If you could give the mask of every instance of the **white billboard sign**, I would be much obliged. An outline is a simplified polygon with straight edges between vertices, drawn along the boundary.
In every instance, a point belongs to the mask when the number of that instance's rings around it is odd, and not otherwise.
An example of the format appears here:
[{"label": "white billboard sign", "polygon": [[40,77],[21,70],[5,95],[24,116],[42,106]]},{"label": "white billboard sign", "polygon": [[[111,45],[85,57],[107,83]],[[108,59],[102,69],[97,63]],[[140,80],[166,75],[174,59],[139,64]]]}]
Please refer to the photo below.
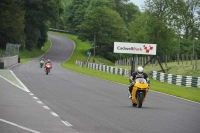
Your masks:
[{"label": "white billboard sign", "polygon": [[156,55],[156,52],[157,44],[152,44],[138,43],[118,42],[114,42],[114,53],[122,53],[137,54],[152,55]]}]

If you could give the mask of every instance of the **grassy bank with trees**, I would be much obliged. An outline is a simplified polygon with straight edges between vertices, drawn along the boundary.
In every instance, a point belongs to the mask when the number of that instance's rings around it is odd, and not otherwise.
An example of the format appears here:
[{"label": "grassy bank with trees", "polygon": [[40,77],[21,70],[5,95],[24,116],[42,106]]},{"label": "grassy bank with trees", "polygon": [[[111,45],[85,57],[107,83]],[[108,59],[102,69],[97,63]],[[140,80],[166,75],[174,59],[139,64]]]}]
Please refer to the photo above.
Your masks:
[{"label": "grassy bank with trees", "polygon": [[62,13],[62,7],[60,4],[62,0],[37,1],[33,0],[12,0],[6,1],[4,0],[0,2],[0,22],[1,20],[0,29],[0,48],[2,49],[6,49],[6,43],[21,44],[20,49],[22,50],[26,50],[31,51],[31,53],[37,52],[36,51],[36,49],[41,49],[41,48],[47,40],[47,34],[49,26],[51,23],[57,21],[59,18],[59,14]]},{"label": "grassy bank with trees", "polygon": [[19,54],[20,60],[20,62],[24,63],[22,62],[28,62],[32,60],[34,58],[40,57],[41,56],[47,52],[51,46],[51,43],[49,39],[45,42],[43,49],[38,49],[36,48],[32,49],[31,53],[30,51],[25,49],[26,50],[20,50]]},{"label": "grassy bank with trees", "polygon": [[[30,51],[26,49],[22,50],[19,51],[20,62],[22,63],[32,61],[32,60],[41,56],[47,52],[51,46],[51,43],[49,39],[45,42],[44,48],[43,46],[43,49],[41,49],[35,48]],[[3,54],[5,54],[5,50],[4,49],[0,49],[0,53]]]}]

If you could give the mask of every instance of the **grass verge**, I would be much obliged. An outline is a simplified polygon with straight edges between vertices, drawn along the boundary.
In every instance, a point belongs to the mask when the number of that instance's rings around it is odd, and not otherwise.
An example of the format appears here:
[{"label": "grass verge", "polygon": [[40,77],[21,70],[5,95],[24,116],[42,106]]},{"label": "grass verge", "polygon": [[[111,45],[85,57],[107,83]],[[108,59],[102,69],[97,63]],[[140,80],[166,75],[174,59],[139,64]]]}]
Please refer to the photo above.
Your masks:
[{"label": "grass verge", "polygon": [[42,50],[38,49],[33,49],[32,51],[24,50],[22,51],[21,49],[19,53],[20,61],[21,63],[26,62],[28,62],[32,60],[32,58],[36,58],[41,56],[46,53],[49,49],[51,45],[51,43],[49,39],[48,39],[44,46]]},{"label": "grass verge", "polygon": [[[190,60],[190,63],[188,60],[186,63],[186,61],[178,65],[178,63],[177,62],[173,62],[167,63],[167,68],[166,65],[163,63],[162,62],[163,69],[167,70],[168,69],[168,71],[166,71],[166,73],[171,74],[179,75],[190,76],[199,77],[200,75],[200,60],[198,60],[197,63],[197,69],[193,69],[193,66]],[[145,66],[145,70],[149,75],[152,70],[154,71],[158,71],[162,72],[161,69],[161,67],[157,64],[158,65],[152,64]],[[130,66],[116,66],[118,67],[126,69],[130,69]]]}]

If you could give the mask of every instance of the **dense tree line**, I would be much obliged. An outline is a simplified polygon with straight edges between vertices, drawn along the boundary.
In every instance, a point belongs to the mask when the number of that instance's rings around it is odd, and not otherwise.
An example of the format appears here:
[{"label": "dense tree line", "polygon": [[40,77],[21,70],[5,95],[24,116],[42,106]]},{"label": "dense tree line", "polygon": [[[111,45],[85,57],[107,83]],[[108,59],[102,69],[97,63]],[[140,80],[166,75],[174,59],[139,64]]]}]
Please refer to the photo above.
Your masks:
[{"label": "dense tree line", "polygon": [[[193,45],[194,47],[194,54],[198,54],[200,51],[200,40],[199,42],[200,34],[200,23],[199,19],[200,13],[200,1],[198,0],[146,0],[143,7],[143,11],[140,11],[139,8],[128,0],[68,0],[68,4],[65,5],[65,11],[63,15],[65,25],[61,28],[65,29],[70,30],[77,32],[78,38],[83,41],[87,40],[95,40],[98,47],[96,51],[96,55],[103,56],[113,61],[121,56],[124,57],[131,56],[133,55],[121,54],[122,55],[105,52],[106,51],[101,47],[108,46],[112,46],[113,42],[120,41],[124,42],[143,43],[156,43],[158,47],[157,48],[157,54],[162,56],[167,55],[171,55],[180,54],[193,54]],[[200,59],[200,54],[198,56]]]},{"label": "dense tree line", "polygon": [[62,7],[60,6],[61,0],[1,0],[0,3],[0,39],[1,39],[0,43],[0,47],[4,49],[5,49],[7,43],[21,44],[21,49],[27,48],[26,49],[30,50],[34,48],[41,48],[41,46],[43,46],[47,39],[47,33],[50,22],[53,21],[53,22],[58,20],[59,16],[62,12]]},{"label": "dense tree line", "polygon": [[25,12],[23,9],[23,0],[1,0],[0,3],[0,47],[5,49],[6,45],[7,42],[19,44],[21,43],[24,27],[25,27],[24,22],[24,18]]},{"label": "dense tree line", "polygon": [[97,47],[96,52],[97,56],[102,56],[112,61],[119,59],[119,56],[125,57],[133,55],[123,54],[115,54],[111,52],[105,52],[105,46],[113,46],[113,42],[121,41],[122,42],[145,43],[156,43],[158,47],[157,54],[160,55],[189,54],[193,54],[193,46],[195,46],[195,54],[200,53],[200,40],[199,42],[200,34],[200,0],[146,0],[145,4],[142,11],[135,5],[128,0],[1,0],[0,5],[0,40],[1,38],[0,47],[5,48],[7,42],[21,44],[21,49],[25,48],[29,50],[43,46],[47,38],[47,32],[49,27],[53,28],[66,30],[76,32],[79,38],[83,41],[90,40],[94,41]]},{"label": "dense tree line", "polygon": [[[95,43],[97,47],[96,53],[98,56],[102,56],[112,61],[117,60],[115,59],[119,58],[119,54],[114,54],[110,52],[105,52],[105,47],[108,46],[113,46],[113,42],[118,41],[126,41],[126,43],[129,39],[129,30],[128,23],[132,21],[134,17],[133,15],[136,14],[140,14],[140,11],[138,7],[132,3],[129,2],[129,0],[71,0],[65,9],[66,13],[67,14],[63,14],[67,25],[63,28],[77,32],[78,38],[82,40],[82,41],[89,40],[95,41]],[[132,56],[130,55],[125,55],[125,54],[121,56]]]}]

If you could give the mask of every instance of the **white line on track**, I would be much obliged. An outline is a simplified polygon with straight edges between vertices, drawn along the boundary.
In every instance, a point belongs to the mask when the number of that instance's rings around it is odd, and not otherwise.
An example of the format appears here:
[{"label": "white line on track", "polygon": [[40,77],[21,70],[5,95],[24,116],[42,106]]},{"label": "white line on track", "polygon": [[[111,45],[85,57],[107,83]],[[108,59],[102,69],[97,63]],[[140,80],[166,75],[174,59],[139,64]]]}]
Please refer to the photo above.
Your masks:
[{"label": "white line on track", "polygon": [[72,126],[70,123],[66,121],[61,121],[67,126]]},{"label": "white line on track", "polygon": [[36,101],[40,104],[42,104],[42,101]]},{"label": "white line on track", "polygon": [[30,92],[26,86],[21,82],[11,70],[9,70],[18,82],[22,85],[24,89],[23,90],[27,92]]},{"label": "white line on track", "polygon": [[51,114],[57,117],[59,116],[54,112],[51,112]]},{"label": "white line on track", "polygon": [[3,78],[0,74],[1,79],[2,78],[13,85],[27,92],[29,92],[29,90],[27,90],[13,83],[4,77]]},{"label": "white line on track", "polygon": [[8,124],[12,125],[25,130],[29,131],[33,133],[42,133],[25,127],[19,125],[15,123],[10,122],[2,119],[0,119],[0,121],[4,122]]},{"label": "white line on track", "polygon": [[47,109],[51,109],[47,106],[43,106],[43,108]]},{"label": "white line on track", "polygon": [[[30,92],[26,86],[18,79],[14,73],[10,70],[9,69],[19,64],[19,63],[16,64],[7,69],[8,70],[9,70],[18,81],[23,87],[23,88],[13,83],[7,79],[3,77],[0,75],[0,77],[1,77],[10,83],[27,92],[29,92],[29,95],[33,96],[34,94]],[[32,130],[16,124],[2,119],[0,119],[0,121],[2,121],[9,124],[16,126],[25,130],[32,131],[30,132],[36,133],[40,133],[40,132]],[[61,121],[67,126],[72,126],[70,123],[66,121]],[[51,114],[57,117],[59,117],[55,112],[51,112]],[[43,106],[44,109],[51,109],[47,106]],[[37,103],[42,104],[42,101],[37,101]],[[52,46],[52,43],[50,39],[48,38],[50,40],[51,44],[51,45],[50,47]],[[37,60],[36,58],[35,60],[29,61],[31,62]],[[34,99],[38,99],[37,97],[33,97]],[[45,52],[45,54],[40,57],[42,57],[46,54]],[[74,47],[75,47],[75,43],[72,41],[74,43]],[[49,50],[47,52],[51,49],[49,48]],[[27,63],[29,63],[28,61]],[[78,131],[77,133],[79,133]]]}]

